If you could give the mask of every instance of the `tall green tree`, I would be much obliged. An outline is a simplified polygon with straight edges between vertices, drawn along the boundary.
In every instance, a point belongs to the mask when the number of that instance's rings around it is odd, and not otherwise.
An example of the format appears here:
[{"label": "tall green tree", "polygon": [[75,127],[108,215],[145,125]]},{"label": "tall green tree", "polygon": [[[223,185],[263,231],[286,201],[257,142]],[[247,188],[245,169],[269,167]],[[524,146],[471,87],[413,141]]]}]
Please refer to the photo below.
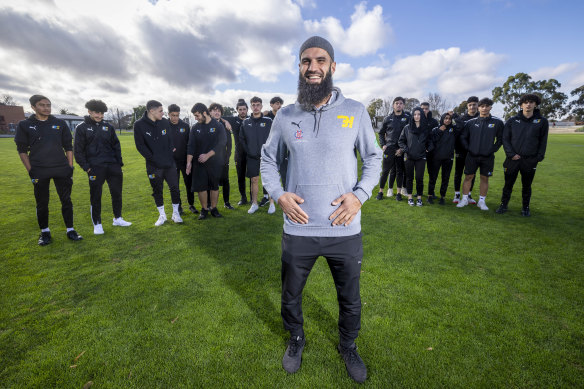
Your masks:
[{"label": "tall green tree", "polygon": [[583,85],[575,89],[570,92],[571,96],[576,97],[576,99],[569,103],[570,114],[574,117],[576,121],[584,121],[584,85]]},{"label": "tall green tree", "polygon": [[463,100],[459,105],[453,108],[454,113],[456,113],[459,115],[463,115],[467,110],[467,101],[465,100]]},{"label": "tall green tree", "polygon": [[416,98],[405,98],[404,111],[409,112],[410,112],[416,107],[420,106],[421,102]]},{"label": "tall green tree", "polygon": [[558,91],[561,85],[558,81],[554,79],[534,81],[527,73],[518,73],[513,76],[509,76],[503,85],[499,87],[495,87],[492,92],[494,101],[499,102],[504,105],[505,120],[517,114],[519,110],[519,101],[521,96],[527,93],[532,93],[537,94],[542,98],[542,102],[539,108],[543,117],[554,118],[559,118],[566,113],[565,105],[568,98],[566,94]]},{"label": "tall green tree", "polygon": [[144,105],[140,105],[132,108],[133,112],[132,118],[127,128],[131,128],[135,125],[133,124],[142,117],[146,111],[146,106]]},{"label": "tall green tree", "polygon": [[227,117],[231,117],[236,116],[237,112],[235,109],[235,108],[228,106],[223,106],[223,116]]}]

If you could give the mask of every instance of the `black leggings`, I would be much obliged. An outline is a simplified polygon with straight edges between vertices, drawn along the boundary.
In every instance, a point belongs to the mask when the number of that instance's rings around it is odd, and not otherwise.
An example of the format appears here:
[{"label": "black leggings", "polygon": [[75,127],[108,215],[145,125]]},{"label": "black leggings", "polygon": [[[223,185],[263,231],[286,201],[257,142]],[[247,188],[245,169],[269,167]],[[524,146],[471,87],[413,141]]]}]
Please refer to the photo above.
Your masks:
[{"label": "black leggings", "polygon": [[406,189],[408,194],[412,194],[413,187],[414,173],[415,170],[416,188],[417,193],[414,196],[423,196],[423,181],[425,170],[426,163],[426,159],[422,159],[412,160],[408,158],[405,162],[406,180]]},{"label": "black leggings", "polygon": [[448,158],[449,159],[439,160],[434,159],[431,164],[428,160],[429,179],[428,190],[428,195],[435,196],[435,187],[440,169],[442,170],[441,177],[440,196],[445,197],[453,164],[452,159]]}]

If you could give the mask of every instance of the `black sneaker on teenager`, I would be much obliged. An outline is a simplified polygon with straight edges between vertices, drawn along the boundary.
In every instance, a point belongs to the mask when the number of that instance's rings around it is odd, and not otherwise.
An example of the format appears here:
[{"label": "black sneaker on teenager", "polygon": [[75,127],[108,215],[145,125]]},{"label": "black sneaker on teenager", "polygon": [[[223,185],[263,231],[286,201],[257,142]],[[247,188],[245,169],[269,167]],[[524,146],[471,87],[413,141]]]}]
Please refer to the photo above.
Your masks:
[{"label": "black sneaker on teenager", "polygon": [[433,197],[434,196],[428,196],[427,202],[429,203],[427,204],[434,204]]},{"label": "black sneaker on teenager", "polygon": [[508,208],[506,204],[501,203],[501,204],[497,209],[495,212],[495,213],[500,214],[505,214],[503,213],[507,212]]},{"label": "black sneaker on teenager", "polygon": [[402,201],[402,194],[398,192],[395,197],[396,199],[396,201]]},{"label": "black sneaker on teenager", "polygon": [[358,353],[356,345],[353,343],[352,347],[346,348],[342,347],[339,343],[338,348],[337,348],[343,359],[345,363],[347,371],[350,377],[355,381],[359,383],[365,382],[367,375],[367,370],[365,365]]},{"label": "black sneaker on teenager", "polygon": [[522,216],[526,217],[530,217],[531,215],[529,207],[527,206],[528,207],[523,207],[521,213]]},{"label": "black sneaker on teenager", "polygon": [[47,231],[48,232],[41,232],[39,237],[38,244],[38,245],[43,246],[45,246],[51,243],[52,242],[51,233]]},{"label": "black sneaker on teenager", "polygon": [[382,200],[383,198],[383,194],[382,192],[378,192],[377,197],[376,195],[376,200]]},{"label": "black sneaker on teenager", "polygon": [[206,219],[209,211],[206,209],[202,208],[200,214],[198,218],[198,220],[202,220]]},{"label": "black sneaker on teenager", "polygon": [[289,373],[294,373],[300,368],[301,362],[302,353],[305,345],[305,338],[298,336],[291,336],[286,350],[282,360],[282,365],[284,369]]},{"label": "black sneaker on teenager", "polygon": [[72,231],[67,232],[67,236],[70,240],[77,241],[81,240],[84,238],[80,235],[78,235],[78,233],[74,230],[70,230]]},{"label": "black sneaker on teenager", "polygon": [[232,210],[236,209],[228,202],[227,202],[225,203],[224,204],[224,208],[231,210]]},{"label": "black sneaker on teenager", "polygon": [[222,216],[219,212],[217,208],[215,207],[216,208],[212,208],[210,212],[213,217],[217,218],[221,218]]},{"label": "black sneaker on teenager", "polygon": [[445,201],[444,197],[441,197],[439,201],[439,205],[445,205]]},{"label": "black sneaker on teenager", "polygon": [[259,205],[261,207],[265,206],[269,201],[269,198],[264,196],[260,202]]},{"label": "black sneaker on teenager", "polygon": [[189,208],[190,212],[194,214],[198,214],[199,212],[192,204]]},{"label": "black sneaker on teenager", "polygon": [[248,204],[248,201],[246,197],[242,197],[238,203],[236,204],[239,206],[245,205]]}]

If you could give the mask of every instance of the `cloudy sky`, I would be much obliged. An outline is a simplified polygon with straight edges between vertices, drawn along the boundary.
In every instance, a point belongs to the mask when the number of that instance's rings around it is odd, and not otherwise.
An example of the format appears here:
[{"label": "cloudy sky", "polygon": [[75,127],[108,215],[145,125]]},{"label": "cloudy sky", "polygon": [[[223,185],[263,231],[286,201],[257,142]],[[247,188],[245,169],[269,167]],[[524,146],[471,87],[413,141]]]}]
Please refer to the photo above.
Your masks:
[{"label": "cloudy sky", "polygon": [[557,78],[566,93],[584,83],[583,23],[584,1],[518,0],[434,1],[410,0],[394,1],[302,0],[149,0],[0,0],[0,94],[10,94],[27,109],[30,94],[40,93],[48,96],[56,109],[65,108],[82,114],[84,102],[92,98],[101,98],[111,107],[129,109],[154,98],[164,104],[177,103],[187,110],[196,102],[214,102],[234,106],[238,98],[283,96],[286,104],[295,100],[299,46],[306,38],[315,34],[325,36],[334,45],[337,69],[334,79],[345,95],[367,104],[372,98],[402,95],[422,100],[431,92],[439,92],[453,105],[473,94],[484,98],[510,75],[523,71],[538,79]]}]

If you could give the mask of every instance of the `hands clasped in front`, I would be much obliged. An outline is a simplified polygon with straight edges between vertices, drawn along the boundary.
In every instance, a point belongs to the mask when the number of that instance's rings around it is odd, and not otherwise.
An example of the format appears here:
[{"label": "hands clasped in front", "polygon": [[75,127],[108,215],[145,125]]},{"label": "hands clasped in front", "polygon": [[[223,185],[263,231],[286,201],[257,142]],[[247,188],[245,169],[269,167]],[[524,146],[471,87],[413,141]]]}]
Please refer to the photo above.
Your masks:
[{"label": "hands clasped in front", "polygon": [[[332,225],[342,225],[347,226],[352,222],[362,205],[359,199],[352,193],[346,193],[334,200],[331,205],[335,206],[341,204],[329,217],[329,220],[332,220]],[[279,206],[290,220],[299,224],[307,224],[309,217],[298,205],[304,203],[304,199],[294,193],[286,192],[278,199]]]}]

